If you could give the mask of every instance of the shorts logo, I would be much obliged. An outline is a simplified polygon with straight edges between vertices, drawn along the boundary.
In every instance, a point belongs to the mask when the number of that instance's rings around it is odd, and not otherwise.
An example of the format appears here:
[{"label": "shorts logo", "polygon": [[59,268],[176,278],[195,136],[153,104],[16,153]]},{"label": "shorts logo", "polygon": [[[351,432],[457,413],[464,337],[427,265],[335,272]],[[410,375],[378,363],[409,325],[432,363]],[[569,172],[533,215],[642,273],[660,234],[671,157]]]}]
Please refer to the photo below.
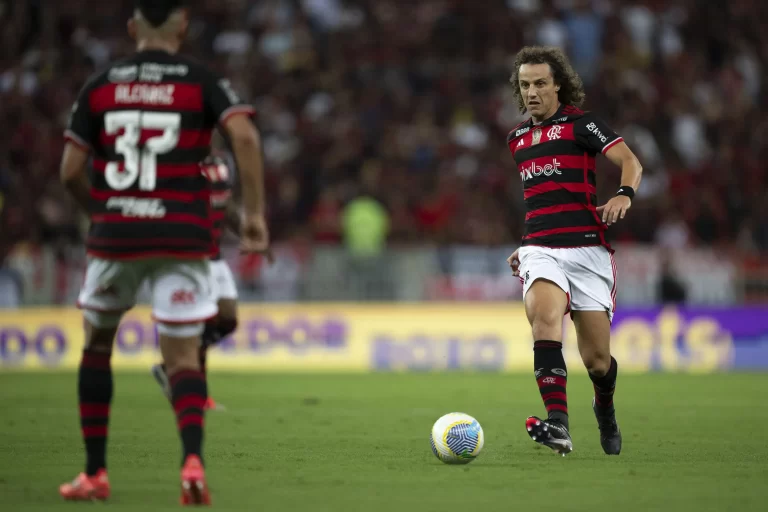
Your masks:
[{"label": "shorts logo", "polygon": [[524,284],[527,284],[529,280],[529,271],[526,271],[524,275]]},{"label": "shorts logo", "polygon": [[191,305],[195,303],[195,295],[193,291],[185,290],[181,289],[173,292],[171,296],[171,304],[176,305]]},{"label": "shorts logo", "polygon": [[559,125],[555,125],[549,129],[547,133],[547,137],[551,140],[556,140],[561,138],[561,133],[563,130],[563,126]]},{"label": "shorts logo", "polygon": [[566,371],[563,369],[558,368],[555,368],[551,369],[551,372],[557,375],[564,377],[568,376],[567,375]]}]

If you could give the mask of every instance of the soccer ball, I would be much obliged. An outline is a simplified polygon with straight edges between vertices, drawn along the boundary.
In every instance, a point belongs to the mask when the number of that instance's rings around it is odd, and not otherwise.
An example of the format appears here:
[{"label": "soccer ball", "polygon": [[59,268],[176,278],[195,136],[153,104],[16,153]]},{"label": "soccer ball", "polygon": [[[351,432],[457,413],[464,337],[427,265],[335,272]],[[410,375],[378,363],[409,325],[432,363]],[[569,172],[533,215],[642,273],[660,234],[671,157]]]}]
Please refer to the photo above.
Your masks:
[{"label": "soccer ball", "polygon": [[483,429],[475,418],[463,413],[453,412],[439,418],[432,427],[430,442],[433,453],[438,459],[447,464],[467,464],[476,458],[484,446],[484,436]]}]

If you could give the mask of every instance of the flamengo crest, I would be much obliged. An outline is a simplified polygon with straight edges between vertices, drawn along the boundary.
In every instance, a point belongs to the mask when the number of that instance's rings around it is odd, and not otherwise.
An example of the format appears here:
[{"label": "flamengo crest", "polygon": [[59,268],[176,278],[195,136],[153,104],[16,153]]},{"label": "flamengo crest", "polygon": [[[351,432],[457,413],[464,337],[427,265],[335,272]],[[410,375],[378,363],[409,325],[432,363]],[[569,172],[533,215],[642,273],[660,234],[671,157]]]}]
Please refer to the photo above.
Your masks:
[{"label": "flamengo crest", "polygon": [[560,139],[561,135],[561,133],[563,130],[563,126],[559,125],[555,125],[548,130],[547,135],[549,140],[553,140]]}]

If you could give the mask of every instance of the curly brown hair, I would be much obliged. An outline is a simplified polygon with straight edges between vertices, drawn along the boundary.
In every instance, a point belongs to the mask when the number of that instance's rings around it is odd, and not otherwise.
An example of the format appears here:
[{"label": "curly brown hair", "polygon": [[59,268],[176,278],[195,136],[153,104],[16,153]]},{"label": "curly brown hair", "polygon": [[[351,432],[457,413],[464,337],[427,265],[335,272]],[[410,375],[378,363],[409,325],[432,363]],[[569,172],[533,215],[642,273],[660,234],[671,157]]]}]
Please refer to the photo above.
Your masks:
[{"label": "curly brown hair", "polygon": [[509,81],[514,84],[513,93],[518,103],[521,113],[526,111],[525,101],[521,94],[519,83],[519,69],[522,64],[549,64],[555,84],[559,85],[558,98],[561,104],[580,107],[585,99],[584,85],[580,77],[573,69],[566,55],[560,48],[548,46],[526,46],[518,52],[515,59],[514,71]]}]

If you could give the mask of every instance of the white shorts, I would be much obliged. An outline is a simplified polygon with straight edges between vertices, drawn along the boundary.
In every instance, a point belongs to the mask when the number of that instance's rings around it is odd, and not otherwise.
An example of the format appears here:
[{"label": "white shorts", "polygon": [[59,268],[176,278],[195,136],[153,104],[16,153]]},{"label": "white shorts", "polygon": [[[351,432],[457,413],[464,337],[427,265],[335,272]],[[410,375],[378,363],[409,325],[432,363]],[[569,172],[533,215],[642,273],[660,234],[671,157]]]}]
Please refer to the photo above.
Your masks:
[{"label": "white shorts", "polygon": [[140,286],[146,280],[150,293],[153,317],[158,324],[158,332],[181,337],[201,334],[205,321],[217,315],[218,309],[210,288],[210,273],[208,260],[182,260],[167,258],[152,258],[126,261],[89,258],[85,279],[78,300],[78,307],[84,310],[86,318],[97,327],[117,327],[123,313],[134,307]]},{"label": "white shorts", "polygon": [[552,248],[536,246],[522,246],[519,251],[519,274],[523,282],[523,297],[537,279],[544,279],[553,282],[563,290],[569,298],[569,311],[606,311],[611,321],[615,310],[616,286],[616,268],[613,256],[607,249],[601,246],[570,248]]},{"label": "white shorts", "polygon": [[213,296],[214,300],[226,299],[237,300],[238,296],[237,288],[235,282],[234,277],[229,266],[225,260],[215,260],[210,262],[211,280],[211,287],[213,291]]}]

